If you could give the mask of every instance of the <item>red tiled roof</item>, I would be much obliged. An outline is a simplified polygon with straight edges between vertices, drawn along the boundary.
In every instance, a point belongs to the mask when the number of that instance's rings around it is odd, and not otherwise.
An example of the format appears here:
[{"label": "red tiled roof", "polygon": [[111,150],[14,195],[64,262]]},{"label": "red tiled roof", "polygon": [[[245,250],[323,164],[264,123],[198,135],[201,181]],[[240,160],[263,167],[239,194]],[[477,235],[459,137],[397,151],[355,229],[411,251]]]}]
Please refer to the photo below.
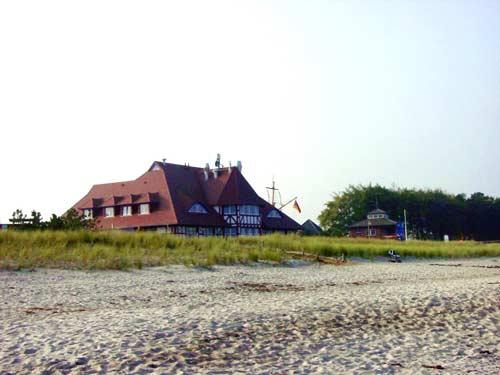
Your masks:
[{"label": "red tiled roof", "polygon": [[233,166],[229,172],[229,176],[221,193],[217,201],[216,205],[243,205],[243,204],[264,206],[263,200],[256,193],[238,169]]},{"label": "red tiled roof", "polygon": [[[152,168],[156,165],[161,167],[164,174],[171,197],[178,222],[180,225],[207,226],[226,226],[225,222],[221,216],[212,208],[210,204],[207,204],[204,192],[200,184],[200,174],[203,174],[203,169],[199,168],[166,163],[160,163],[158,162],[153,164]],[[207,210],[207,214],[191,213],[188,211],[194,203],[201,203]]]},{"label": "red tiled roof", "polygon": [[82,210],[85,208],[99,208],[109,206],[114,206],[115,197],[124,197],[124,199],[116,204],[120,205],[135,204],[155,202],[156,208],[151,211],[151,214],[145,215],[117,216],[110,218],[99,217],[99,227],[104,229],[171,225],[177,224],[177,220],[165,179],[164,174],[160,171],[148,171],[136,180],[113,183],[94,185],[85,197],[84,197],[72,207]]},{"label": "red tiled roof", "polygon": [[[267,202],[258,196],[237,167],[224,168],[216,171],[210,170],[206,179],[204,169],[200,168],[160,162],[154,162],[148,171],[136,180],[105,184],[94,185],[84,198],[75,204],[74,208],[82,210],[86,208],[98,209],[109,206],[119,206],[146,203],[153,203],[151,213],[146,215],[118,216],[110,218],[99,217],[99,227],[104,228],[126,228],[173,225],[202,226],[227,226],[223,218],[214,210],[213,206],[234,204],[238,205],[245,204],[261,206],[264,229],[298,230],[301,226],[283,213],[281,219],[266,218],[269,211],[274,208]],[[208,212],[206,214],[190,213],[189,210],[194,203],[202,204]]]},{"label": "red tiled roof", "polygon": [[206,201],[209,205],[218,205],[219,200],[229,178],[231,174],[227,168],[222,168],[217,171],[217,177],[215,177],[214,171],[208,171],[208,180],[205,180],[205,175],[202,169],[200,172],[199,177],[200,184],[202,187],[205,195]]}]

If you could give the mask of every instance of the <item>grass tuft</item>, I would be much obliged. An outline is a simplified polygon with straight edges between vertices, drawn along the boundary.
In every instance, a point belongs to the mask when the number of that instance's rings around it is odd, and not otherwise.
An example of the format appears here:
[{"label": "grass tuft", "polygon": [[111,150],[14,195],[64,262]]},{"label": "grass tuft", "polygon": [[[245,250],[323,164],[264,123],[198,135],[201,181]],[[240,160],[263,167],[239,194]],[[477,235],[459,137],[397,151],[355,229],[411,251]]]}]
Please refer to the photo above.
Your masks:
[{"label": "grass tuft", "polygon": [[112,269],[121,270],[173,264],[180,264],[209,268],[215,265],[246,264],[262,261],[274,263],[282,263],[293,257],[289,252],[301,252],[330,257],[338,257],[342,254],[366,258],[387,255],[388,249],[393,249],[403,256],[456,258],[486,256],[500,256],[500,244],[482,244],[469,241],[461,242],[410,241],[405,243],[392,240],[351,239],[343,238],[315,237],[303,237],[295,235],[269,235],[265,236],[224,238],[216,237],[183,237],[152,232],[140,232],[42,231],[9,231],[0,232],[0,269],[61,268],[86,269]]}]

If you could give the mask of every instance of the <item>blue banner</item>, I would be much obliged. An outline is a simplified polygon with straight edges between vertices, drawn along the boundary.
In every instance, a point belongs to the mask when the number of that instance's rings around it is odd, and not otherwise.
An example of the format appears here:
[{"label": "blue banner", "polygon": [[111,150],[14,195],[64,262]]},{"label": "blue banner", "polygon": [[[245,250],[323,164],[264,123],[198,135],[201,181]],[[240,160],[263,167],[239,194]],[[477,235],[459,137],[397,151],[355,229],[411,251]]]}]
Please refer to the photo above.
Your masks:
[{"label": "blue banner", "polygon": [[405,239],[405,235],[404,224],[403,222],[397,222],[396,227],[396,235],[401,239]]}]

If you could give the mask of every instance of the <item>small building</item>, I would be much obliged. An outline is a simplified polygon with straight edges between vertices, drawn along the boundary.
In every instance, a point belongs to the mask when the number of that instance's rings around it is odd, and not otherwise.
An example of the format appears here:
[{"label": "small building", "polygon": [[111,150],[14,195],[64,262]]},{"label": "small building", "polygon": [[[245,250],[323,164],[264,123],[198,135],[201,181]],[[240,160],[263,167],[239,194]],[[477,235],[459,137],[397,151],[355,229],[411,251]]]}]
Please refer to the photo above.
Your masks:
[{"label": "small building", "polygon": [[323,231],[321,227],[312,221],[313,220],[307,219],[302,225],[304,233],[304,234],[309,235],[321,235]]},{"label": "small building", "polygon": [[397,222],[390,219],[388,214],[384,211],[377,208],[367,214],[367,218],[366,219],[355,223],[347,227],[348,228],[349,236],[353,238],[359,237],[382,238],[394,238],[396,235],[396,228]]},{"label": "small building", "polygon": [[242,167],[240,161],[236,167],[221,167],[220,163],[216,168],[210,169],[208,164],[202,168],[155,161],[147,171],[135,180],[94,185],[86,195],[72,207],[83,215],[96,220],[98,229],[143,230],[154,230],[176,234],[201,236],[218,235],[228,236],[268,234],[273,232],[290,233],[302,230],[302,226],[265,200],[260,198],[241,173]]}]

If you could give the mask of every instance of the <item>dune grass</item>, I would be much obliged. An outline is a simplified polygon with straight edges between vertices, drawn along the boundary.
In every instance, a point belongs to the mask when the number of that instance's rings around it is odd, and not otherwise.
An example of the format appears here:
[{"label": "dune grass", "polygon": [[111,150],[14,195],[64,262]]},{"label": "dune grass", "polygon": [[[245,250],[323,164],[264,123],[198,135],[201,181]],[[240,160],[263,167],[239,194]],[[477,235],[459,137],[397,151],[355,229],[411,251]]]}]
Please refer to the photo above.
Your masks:
[{"label": "dune grass", "polygon": [[90,269],[126,269],[175,264],[198,266],[210,266],[218,264],[247,264],[259,261],[282,263],[294,257],[289,252],[305,252],[325,256],[336,257],[342,254],[367,258],[386,255],[389,249],[393,249],[404,256],[453,258],[458,257],[500,256],[500,244],[481,244],[473,242],[456,242],[410,241],[406,243],[390,240],[378,240],[274,235],[251,237],[225,238],[215,237],[183,237],[152,232],[133,232],[47,231],[0,231],[0,269],[49,268]]}]

